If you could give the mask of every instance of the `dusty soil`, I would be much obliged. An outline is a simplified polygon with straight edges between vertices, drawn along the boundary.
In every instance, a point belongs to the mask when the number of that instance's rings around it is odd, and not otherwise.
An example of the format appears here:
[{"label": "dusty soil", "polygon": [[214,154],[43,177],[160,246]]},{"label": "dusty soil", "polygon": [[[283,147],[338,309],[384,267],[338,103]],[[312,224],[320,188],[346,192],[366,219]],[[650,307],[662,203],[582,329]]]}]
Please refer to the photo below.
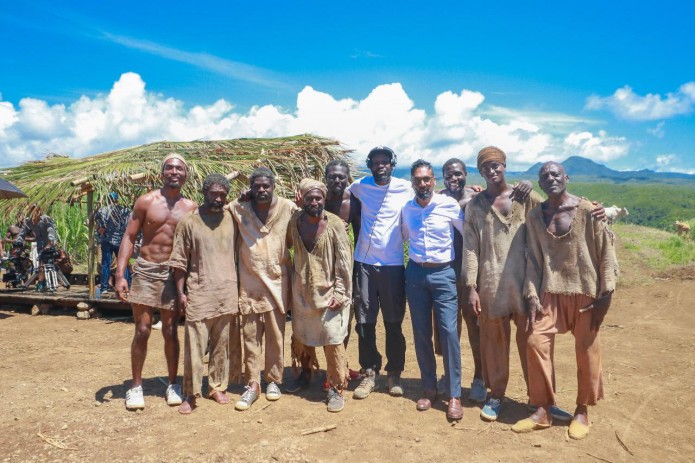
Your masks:
[{"label": "dusty soil", "polygon": [[[648,285],[621,287],[602,329],[603,362],[607,398],[590,411],[593,424],[589,438],[576,442],[568,439],[566,425],[527,435],[514,435],[509,425],[526,415],[525,394],[516,351],[512,353],[512,375],[502,422],[488,424],[479,419],[477,406],[466,402],[463,421],[453,426],[446,421],[444,401],[428,412],[416,412],[415,405],[420,390],[409,319],[404,322],[408,343],[405,398],[391,398],[381,390],[363,401],[353,400],[349,391],[343,413],[331,414],[326,411],[318,377],[309,391],[299,396],[284,395],[280,401],[271,404],[262,397],[249,411],[241,413],[204,399],[191,416],[181,416],[163,401],[165,368],[162,337],[154,331],[144,373],[147,408],[142,412],[127,412],[124,407],[124,396],[130,375],[129,346],[133,328],[132,322],[103,319],[79,321],[66,311],[32,318],[24,307],[0,309],[0,396],[4,400],[0,420],[0,461],[285,461],[308,462],[383,461],[422,462],[477,461],[645,461],[686,462],[695,460],[695,419],[692,406],[695,401],[695,310],[695,281],[678,278],[692,274],[688,271],[661,276]],[[572,336],[559,336],[556,349],[559,404],[572,411],[576,386]],[[465,336],[462,344],[465,385],[472,377],[470,352]],[[335,424],[333,431],[300,437],[303,429]],[[356,365],[356,343],[348,348],[351,365]],[[230,388],[233,401],[239,397],[242,389]],[[635,264],[624,272],[646,272]],[[293,374],[286,368],[286,379]]]}]

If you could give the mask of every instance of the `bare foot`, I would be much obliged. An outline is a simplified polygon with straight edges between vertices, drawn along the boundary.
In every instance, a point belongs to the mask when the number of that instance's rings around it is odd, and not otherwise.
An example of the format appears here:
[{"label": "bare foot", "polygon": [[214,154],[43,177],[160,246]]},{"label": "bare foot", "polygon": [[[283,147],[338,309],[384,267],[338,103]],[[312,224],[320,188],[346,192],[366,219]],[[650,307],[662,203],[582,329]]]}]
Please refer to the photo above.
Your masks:
[{"label": "bare foot", "polygon": [[210,395],[210,399],[214,400],[217,403],[222,405],[227,404],[231,401],[224,391],[215,391],[214,393]]},{"label": "bare foot", "polygon": [[577,421],[586,426],[589,426],[588,413],[588,407],[585,405],[578,405],[575,411],[573,420]]},{"label": "bare foot", "polygon": [[178,411],[180,414],[185,415],[191,414],[194,408],[195,410],[196,406],[196,400],[195,396],[188,396],[183,403],[179,406]]},{"label": "bare foot", "polygon": [[534,422],[538,424],[545,425],[552,425],[552,418],[549,412],[549,407],[544,407],[542,406],[537,408],[537,409],[529,418]]}]

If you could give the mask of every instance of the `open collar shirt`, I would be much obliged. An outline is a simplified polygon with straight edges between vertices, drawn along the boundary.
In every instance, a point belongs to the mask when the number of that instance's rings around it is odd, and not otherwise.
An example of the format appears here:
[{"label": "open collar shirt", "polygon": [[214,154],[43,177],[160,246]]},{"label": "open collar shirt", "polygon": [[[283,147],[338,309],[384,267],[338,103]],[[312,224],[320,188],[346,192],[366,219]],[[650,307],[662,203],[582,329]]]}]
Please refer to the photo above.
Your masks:
[{"label": "open collar shirt", "polygon": [[459,204],[455,199],[441,194],[435,193],[429,203],[424,207],[420,206],[415,198],[407,202],[403,208],[401,214],[403,241],[409,241],[409,258],[418,263],[447,263],[453,261],[455,257],[453,244],[454,234],[454,227],[462,233],[464,220],[464,213]]},{"label": "open collar shirt", "polygon": [[350,187],[350,192],[361,202],[361,228],[354,253],[354,260],[361,263],[377,266],[402,266],[404,262],[403,244],[400,226],[401,221],[400,214],[405,203],[411,199],[414,195],[410,182],[393,176],[387,185],[377,185],[372,175],[354,182]]}]

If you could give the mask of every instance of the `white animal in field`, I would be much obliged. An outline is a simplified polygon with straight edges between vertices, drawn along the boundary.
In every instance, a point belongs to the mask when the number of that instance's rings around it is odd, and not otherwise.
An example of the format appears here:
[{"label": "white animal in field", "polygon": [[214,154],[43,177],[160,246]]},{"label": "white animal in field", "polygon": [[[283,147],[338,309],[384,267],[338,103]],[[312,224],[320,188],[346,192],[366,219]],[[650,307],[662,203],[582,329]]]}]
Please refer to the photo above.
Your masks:
[{"label": "white animal in field", "polygon": [[690,232],[690,224],[679,221],[676,221],[675,224],[676,228],[676,232],[677,234],[682,236],[684,235],[688,235]]},{"label": "white animal in field", "polygon": [[616,222],[618,218],[629,215],[628,209],[624,207],[620,207],[614,205],[605,208],[605,213],[608,223],[612,224]]}]

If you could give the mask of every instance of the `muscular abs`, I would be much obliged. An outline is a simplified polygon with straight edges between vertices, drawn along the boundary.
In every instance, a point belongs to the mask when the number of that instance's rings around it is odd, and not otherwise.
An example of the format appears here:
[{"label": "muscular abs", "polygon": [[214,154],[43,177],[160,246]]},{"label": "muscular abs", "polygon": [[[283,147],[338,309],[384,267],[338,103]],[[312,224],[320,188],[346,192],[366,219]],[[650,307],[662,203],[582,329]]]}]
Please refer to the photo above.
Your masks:
[{"label": "muscular abs", "polygon": [[197,207],[195,203],[182,197],[167,199],[158,191],[153,191],[142,197],[144,203],[142,208],[138,208],[139,204],[136,204],[136,210],[133,218],[141,220],[142,239],[141,256],[147,261],[159,263],[168,260],[173,247],[173,238],[176,226],[183,216]]}]

